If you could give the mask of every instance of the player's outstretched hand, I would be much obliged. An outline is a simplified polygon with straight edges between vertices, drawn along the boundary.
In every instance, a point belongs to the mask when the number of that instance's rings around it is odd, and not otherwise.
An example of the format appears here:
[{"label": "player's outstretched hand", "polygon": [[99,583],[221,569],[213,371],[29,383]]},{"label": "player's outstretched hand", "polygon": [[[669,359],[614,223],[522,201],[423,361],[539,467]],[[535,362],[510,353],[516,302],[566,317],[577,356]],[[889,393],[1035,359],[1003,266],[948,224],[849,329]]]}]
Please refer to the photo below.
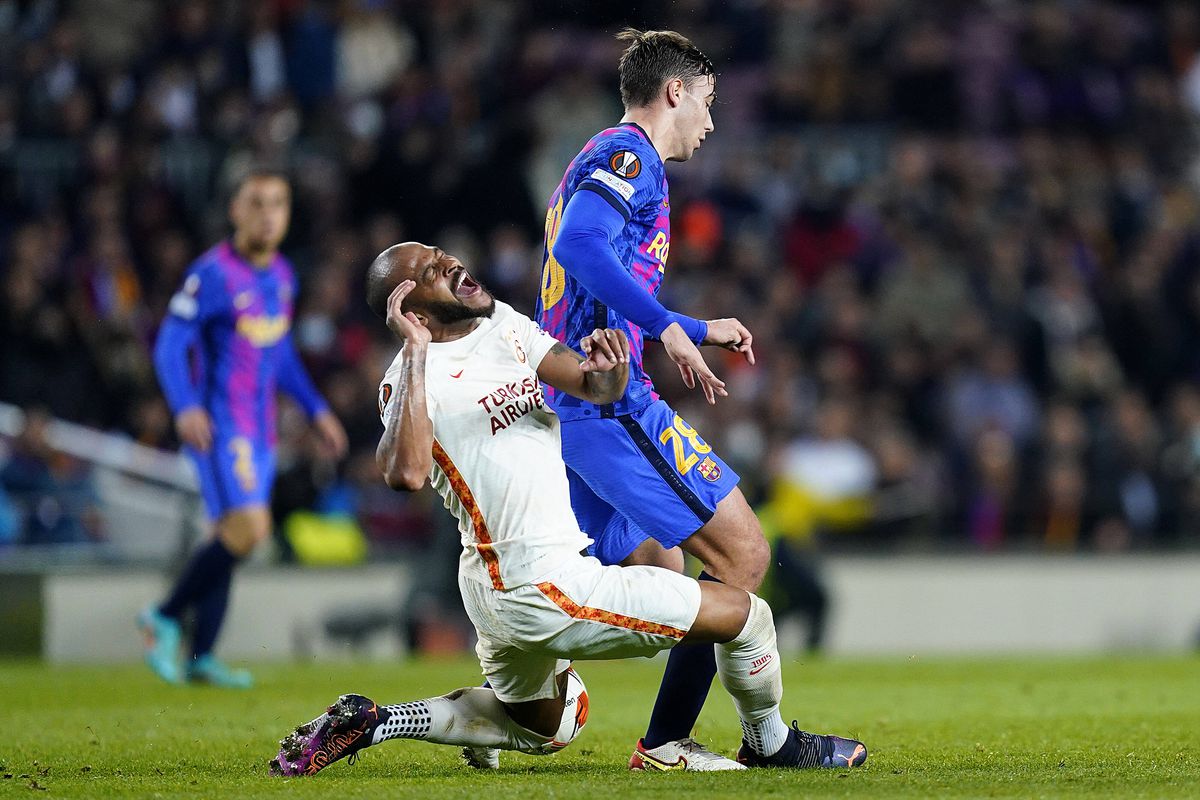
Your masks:
[{"label": "player's outstretched hand", "polygon": [[707,321],[707,333],[703,343],[707,345],[715,345],[744,355],[749,364],[754,365],[755,359],[752,348],[753,337],[749,330],[736,318],[724,318]]},{"label": "player's outstretched hand", "polygon": [[176,430],[180,440],[201,453],[207,453],[212,443],[212,427],[211,420],[207,412],[203,408],[195,407],[186,409],[178,414],[175,419]]},{"label": "player's outstretched hand", "polygon": [[388,300],[386,322],[389,328],[405,343],[411,342],[419,346],[427,345],[431,339],[431,335],[429,331],[412,312],[402,312],[402,300],[417,286],[414,280],[403,280],[391,293]]},{"label": "player's outstretched hand", "polygon": [[678,323],[673,323],[661,333],[660,339],[668,355],[678,366],[685,385],[689,388],[696,388],[697,378],[709,404],[715,404],[717,396],[725,397],[729,395],[725,388],[725,384],[709,368],[696,345],[691,341]]},{"label": "player's outstretched hand", "polygon": [[596,329],[579,342],[586,359],[579,363],[582,372],[607,372],[629,361],[630,353],[628,340],[624,331],[615,329]]},{"label": "player's outstretched hand", "polygon": [[344,457],[348,449],[348,437],[341,423],[331,411],[326,410],[319,413],[313,420],[313,426],[327,452],[338,459]]}]

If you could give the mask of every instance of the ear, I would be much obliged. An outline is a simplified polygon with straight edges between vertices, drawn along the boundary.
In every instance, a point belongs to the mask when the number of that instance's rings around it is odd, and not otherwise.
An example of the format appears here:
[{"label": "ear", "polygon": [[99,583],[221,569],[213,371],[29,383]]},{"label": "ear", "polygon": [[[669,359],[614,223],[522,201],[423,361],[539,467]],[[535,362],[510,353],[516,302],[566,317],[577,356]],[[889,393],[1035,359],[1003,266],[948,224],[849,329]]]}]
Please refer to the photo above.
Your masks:
[{"label": "ear", "polygon": [[684,83],[681,79],[676,78],[668,81],[665,85],[665,96],[669,107],[673,108],[679,106],[686,90]]}]

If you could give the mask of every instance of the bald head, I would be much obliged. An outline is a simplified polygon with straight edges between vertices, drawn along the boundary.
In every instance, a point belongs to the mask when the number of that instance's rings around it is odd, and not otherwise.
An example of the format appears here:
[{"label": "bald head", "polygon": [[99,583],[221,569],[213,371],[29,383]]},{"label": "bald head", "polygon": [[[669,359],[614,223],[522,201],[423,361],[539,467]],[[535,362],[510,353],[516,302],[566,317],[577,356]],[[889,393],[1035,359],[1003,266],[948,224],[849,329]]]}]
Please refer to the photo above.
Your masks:
[{"label": "bald head", "polygon": [[378,254],[368,269],[366,281],[367,302],[372,311],[380,317],[386,319],[388,297],[400,282],[414,275],[416,262],[423,253],[433,249],[418,242],[406,242],[391,246]]},{"label": "bald head", "polygon": [[406,242],[387,248],[375,258],[367,272],[366,289],[368,306],[382,318],[387,319],[389,298],[397,286],[409,279],[415,284],[403,298],[403,311],[415,313],[430,325],[434,322],[445,325],[480,317],[490,317],[496,304],[490,292],[475,281],[458,259],[436,247],[416,242]]}]

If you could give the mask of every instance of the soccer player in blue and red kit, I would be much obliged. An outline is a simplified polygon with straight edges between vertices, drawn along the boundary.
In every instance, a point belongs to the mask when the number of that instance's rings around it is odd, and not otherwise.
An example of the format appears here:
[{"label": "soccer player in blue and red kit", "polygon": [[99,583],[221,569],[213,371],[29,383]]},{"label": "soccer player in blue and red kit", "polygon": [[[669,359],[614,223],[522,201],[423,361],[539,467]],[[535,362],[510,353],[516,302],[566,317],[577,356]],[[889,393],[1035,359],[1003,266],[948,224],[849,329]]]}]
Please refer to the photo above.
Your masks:
[{"label": "soccer player in blue and red kit", "polygon": [[[620,59],[620,90],[626,114],[618,125],[596,134],[573,160],[549,202],[538,320],[544,329],[569,347],[597,327],[624,330],[631,345],[630,381],[622,399],[599,407],[546,387],[546,395],[562,422],[563,455],[568,467],[572,505],[583,530],[594,539],[593,554],[606,564],[648,564],[683,570],[681,547],[704,563],[701,579],[718,580],[754,593],[763,579],[770,553],[758,522],[737,485],[738,477],[689,424],[658,396],[641,360],[646,338],[659,340],[691,389],[698,381],[709,403],[728,393],[707,365],[697,345],[717,345],[754,361],[751,332],[737,319],[697,320],[668,310],[657,299],[670,248],[670,211],[665,161],[687,161],[713,129],[710,108],[716,97],[716,76],[710,60],[686,38],[674,31],[625,31],[618,37],[629,44]],[[629,764],[632,769],[722,770],[743,768],[739,763],[709,751],[690,738],[716,671],[712,646],[696,645],[673,649],[646,734],[637,744]]]},{"label": "soccer player in blue and red kit", "polygon": [[[198,258],[189,269],[181,289],[173,297],[155,347],[154,362],[180,438],[196,466],[206,510],[214,525],[214,535],[193,554],[165,601],[144,611],[138,619],[146,640],[146,663],[171,684],[189,680],[230,687],[248,687],[253,682],[248,671],[231,669],[214,657],[213,650],[225,615],[234,566],[270,534],[269,498],[273,480],[277,389],[289,394],[304,409],[328,452],[340,457],[347,448],[346,433],[310,380],[289,334],[297,290],[292,268],[277,250],[289,227],[291,187],[282,174],[258,170],[247,175],[235,189],[229,211],[235,234]],[[180,621],[190,609],[194,614],[194,630],[187,667],[180,667]]]}]

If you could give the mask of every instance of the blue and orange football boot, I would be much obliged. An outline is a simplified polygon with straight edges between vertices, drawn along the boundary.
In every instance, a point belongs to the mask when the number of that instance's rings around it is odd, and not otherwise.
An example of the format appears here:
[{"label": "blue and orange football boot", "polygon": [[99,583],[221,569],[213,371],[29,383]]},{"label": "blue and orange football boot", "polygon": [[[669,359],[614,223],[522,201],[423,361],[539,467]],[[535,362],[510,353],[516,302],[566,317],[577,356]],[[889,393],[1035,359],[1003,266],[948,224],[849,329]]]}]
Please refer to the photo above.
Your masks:
[{"label": "blue and orange football boot", "polygon": [[186,677],[189,682],[206,684],[220,688],[247,689],[252,688],[254,682],[251,673],[243,669],[234,669],[220,661],[210,654],[195,657],[187,667]]},{"label": "blue and orange football boot", "polygon": [[360,750],[371,745],[375,730],[387,721],[390,714],[371,700],[360,695],[349,694],[341,696],[319,717],[298,727],[280,741],[281,751],[269,764],[269,773],[274,776],[296,777],[313,775],[333,763],[349,756],[351,764]]},{"label": "blue and orange football boot", "polygon": [[737,755],[737,760],[748,767],[755,768],[832,768],[861,766],[867,759],[867,749],[861,742],[836,736],[814,734],[800,730],[794,720],[786,740],[778,752],[770,756],[760,756],[744,739]]}]

